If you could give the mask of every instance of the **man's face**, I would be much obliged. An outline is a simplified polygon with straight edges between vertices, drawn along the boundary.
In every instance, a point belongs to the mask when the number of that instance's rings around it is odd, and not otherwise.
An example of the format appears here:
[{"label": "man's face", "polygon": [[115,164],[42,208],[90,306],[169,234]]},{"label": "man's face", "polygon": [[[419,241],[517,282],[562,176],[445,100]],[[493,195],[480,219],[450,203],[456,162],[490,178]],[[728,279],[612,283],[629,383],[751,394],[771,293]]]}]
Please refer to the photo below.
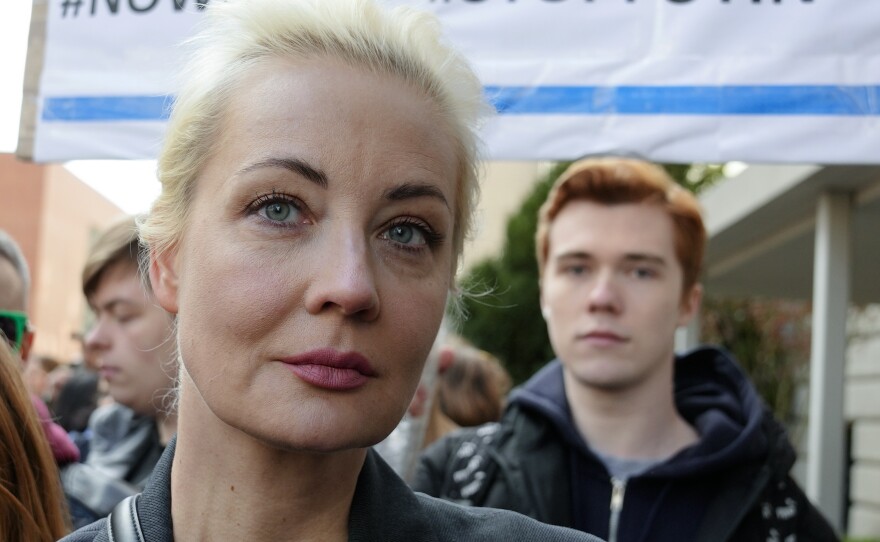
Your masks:
[{"label": "man's face", "polygon": [[[15,268],[6,258],[0,257],[0,310],[7,311],[26,312],[24,285],[22,280]],[[24,361],[26,359],[32,342],[33,337],[31,331],[25,331],[24,337],[22,343],[19,353]]]},{"label": "man's face", "polygon": [[553,347],[564,366],[568,383],[573,381],[590,388],[617,391],[634,388],[653,378],[668,378],[671,369],[675,328],[689,322],[699,302],[701,288],[695,285],[682,302],[682,268],[675,255],[673,222],[660,206],[645,204],[604,205],[583,200],[566,204],[552,224],[549,233],[549,252],[541,283],[541,301]]},{"label": "man's face", "polygon": [[12,264],[6,259],[0,256],[0,310],[15,311],[25,312],[24,301],[25,298],[22,281]]},{"label": "man's face", "polygon": [[103,272],[96,291],[87,299],[96,316],[95,324],[85,337],[86,348],[93,352],[102,375],[108,383],[110,395],[118,402],[143,415],[154,415],[162,406],[162,400],[172,388],[176,370],[174,362],[174,343],[171,318],[144,289],[134,264],[117,263]]}]

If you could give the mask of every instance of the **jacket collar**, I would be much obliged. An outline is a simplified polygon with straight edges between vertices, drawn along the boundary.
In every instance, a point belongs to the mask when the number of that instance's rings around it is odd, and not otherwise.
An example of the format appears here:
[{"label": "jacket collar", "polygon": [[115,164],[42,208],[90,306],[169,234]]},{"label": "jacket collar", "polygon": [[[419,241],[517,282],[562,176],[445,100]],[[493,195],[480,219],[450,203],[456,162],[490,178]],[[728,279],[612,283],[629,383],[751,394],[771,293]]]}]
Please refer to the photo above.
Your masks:
[{"label": "jacket collar", "polygon": [[359,477],[349,517],[349,542],[369,542],[379,540],[390,542],[437,542],[430,522],[417,496],[381,457],[374,450],[370,448]]},{"label": "jacket collar", "polygon": [[[675,399],[678,410],[700,433],[700,442],[681,452],[671,461],[651,471],[655,474],[665,476],[695,475],[727,469],[732,466],[766,458],[771,448],[780,447],[772,455],[789,461],[790,447],[779,424],[773,420],[749,379],[729,353],[719,348],[704,346],[677,356],[675,363]],[[511,393],[510,408],[519,405],[548,419],[570,445],[591,457],[587,446],[575,427],[566,397],[561,362],[554,360],[533,376],[526,384]]]},{"label": "jacket collar", "polygon": [[[358,479],[349,517],[349,542],[369,542],[377,540],[392,542],[436,542],[430,523],[417,497],[412,491],[374,450],[370,448]],[[137,505],[143,531],[147,542],[173,542],[171,510],[171,471],[176,445],[176,436],[169,443]]]}]

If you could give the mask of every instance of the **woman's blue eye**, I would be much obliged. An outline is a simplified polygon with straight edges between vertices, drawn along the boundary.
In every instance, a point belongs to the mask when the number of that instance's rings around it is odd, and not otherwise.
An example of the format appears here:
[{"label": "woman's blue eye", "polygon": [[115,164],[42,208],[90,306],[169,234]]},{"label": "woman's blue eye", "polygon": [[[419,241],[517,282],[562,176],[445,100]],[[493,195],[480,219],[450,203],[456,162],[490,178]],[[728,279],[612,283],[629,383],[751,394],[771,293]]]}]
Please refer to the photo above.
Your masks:
[{"label": "woman's blue eye", "polygon": [[421,230],[411,225],[403,224],[399,224],[391,227],[387,233],[388,238],[393,241],[401,244],[408,245],[412,244],[421,245],[425,244],[425,238]]},{"label": "woman's blue eye", "polygon": [[291,203],[282,201],[275,201],[265,204],[264,208],[265,216],[270,220],[278,222],[285,222],[298,211]]}]

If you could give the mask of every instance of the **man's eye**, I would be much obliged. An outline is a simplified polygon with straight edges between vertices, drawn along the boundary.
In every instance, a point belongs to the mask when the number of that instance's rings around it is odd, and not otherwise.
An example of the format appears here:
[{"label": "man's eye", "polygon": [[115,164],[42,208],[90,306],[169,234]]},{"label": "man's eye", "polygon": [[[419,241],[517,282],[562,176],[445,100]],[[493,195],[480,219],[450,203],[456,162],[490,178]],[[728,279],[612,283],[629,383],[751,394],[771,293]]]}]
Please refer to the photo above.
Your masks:
[{"label": "man's eye", "polygon": [[654,270],[647,268],[635,268],[632,273],[635,277],[640,279],[649,278],[656,276]]}]

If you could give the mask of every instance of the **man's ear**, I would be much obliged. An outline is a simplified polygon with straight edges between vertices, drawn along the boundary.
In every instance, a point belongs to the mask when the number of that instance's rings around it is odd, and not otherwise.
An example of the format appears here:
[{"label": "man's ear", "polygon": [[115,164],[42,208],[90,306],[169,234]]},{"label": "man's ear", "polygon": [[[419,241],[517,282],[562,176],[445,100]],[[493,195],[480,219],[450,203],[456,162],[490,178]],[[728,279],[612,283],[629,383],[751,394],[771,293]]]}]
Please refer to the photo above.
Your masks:
[{"label": "man's ear", "polygon": [[27,362],[32,347],[35,334],[32,330],[25,330],[22,339],[21,347],[19,352],[23,363]]},{"label": "man's ear", "polygon": [[151,251],[150,256],[149,275],[153,292],[160,306],[169,313],[177,314],[178,310],[177,250],[176,246],[159,253]]},{"label": "man's ear", "polygon": [[682,301],[677,326],[683,326],[688,325],[693,318],[698,314],[701,305],[703,294],[703,289],[701,284],[695,283],[683,298]]}]

